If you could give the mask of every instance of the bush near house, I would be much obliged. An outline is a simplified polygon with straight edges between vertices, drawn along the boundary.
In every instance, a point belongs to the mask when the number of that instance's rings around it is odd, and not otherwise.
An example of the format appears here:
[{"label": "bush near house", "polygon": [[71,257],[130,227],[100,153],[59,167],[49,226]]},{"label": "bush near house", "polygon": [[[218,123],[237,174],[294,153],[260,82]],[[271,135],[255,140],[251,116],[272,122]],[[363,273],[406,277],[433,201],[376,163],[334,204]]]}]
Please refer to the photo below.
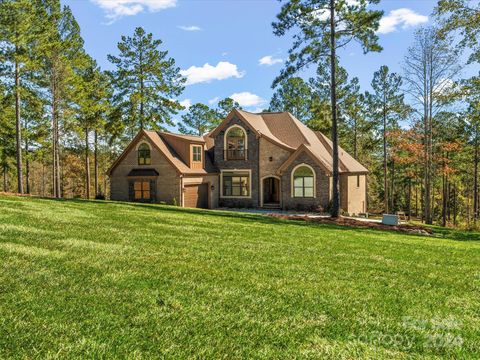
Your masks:
[{"label": "bush near house", "polygon": [[229,212],[186,209],[170,206],[74,200],[66,201],[0,195],[0,358],[333,358],[480,358],[479,276],[480,244],[478,234],[443,232],[439,238],[317,224]]}]

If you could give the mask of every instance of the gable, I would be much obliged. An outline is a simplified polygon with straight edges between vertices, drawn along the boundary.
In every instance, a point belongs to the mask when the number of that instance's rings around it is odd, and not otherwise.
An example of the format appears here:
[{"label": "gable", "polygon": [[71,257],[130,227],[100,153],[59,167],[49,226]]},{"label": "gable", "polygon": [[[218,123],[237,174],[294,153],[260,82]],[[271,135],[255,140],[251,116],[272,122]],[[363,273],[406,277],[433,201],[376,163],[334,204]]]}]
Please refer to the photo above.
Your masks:
[{"label": "gable", "polygon": [[[130,169],[129,171],[133,169],[152,169],[159,166],[170,166],[172,170],[178,173],[178,171],[165,156],[155,145],[149,136],[141,132],[130,142],[130,143],[124,151],[114,163],[109,170],[107,174],[113,177],[119,168],[123,169],[120,173],[124,173],[126,168]],[[137,148],[143,143],[148,144],[150,148],[151,160],[151,164],[147,165],[138,165],[138,155]]]},{"label": "gable", "polygon": [[331,165],[319,158],[316,154],[312,152],[310,148],[305,145],[301,145],[296,151],[292,153],[290,157],[280,166],[277,172],[281,174],[302,155],[305,155],[310,158],[314,162],[320,166],[325,172],[329,173],[333,172],[332,171]]}]

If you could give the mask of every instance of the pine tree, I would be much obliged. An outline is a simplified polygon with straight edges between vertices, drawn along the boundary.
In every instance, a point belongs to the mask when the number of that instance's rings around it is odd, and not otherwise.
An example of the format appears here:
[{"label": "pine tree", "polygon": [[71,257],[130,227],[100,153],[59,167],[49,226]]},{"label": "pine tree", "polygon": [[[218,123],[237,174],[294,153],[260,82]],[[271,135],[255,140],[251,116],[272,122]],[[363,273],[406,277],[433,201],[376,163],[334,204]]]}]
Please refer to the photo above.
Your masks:
[{"label": "pine tree", "polygon": [[440,0],[435,9],[435,15],[439,18],[441,27],[440,26],[439,36],[444,37],[451,32],[459,32],[460,45],[463,47],[468,47],[472,49],[472,53],[469,60],[471,62],[480,62],[480,3],[476,0]]},{"label": "pine tree", "polygon": [[388,132],[398,127],[398,121],[408,115],[409,109],[404,101],[404,95],[401,89],[402,83],[402,79],[398,74],[389,72],[389,68],[385,65],[375,72],[371,84],[373,92],[368,94],[370,113],[379,127],[382,140],[383,164],[383,194],[384,212],[388,214],[390,205],[388,186]]},{"label": "pine tree", "polygon": [[159,50],[163,42],[158,39],[153,39],[152,33],[146,33],[142,27],[136,28],[132,37],[122,35],[121,40],[118,44],[119,56],[108,55],[109,61],[117,68],[110,73],[115,90],[115,103],[122,115],[122,120],[126,127],[132,134],[139,129],[154,128],[163,129],[165,125],[173,125],[171,115],[176,114],[182,107],[179,102],[173,99],[181,94],[184,88],[183,84],[185,80],[180,74],[180,69],[176,66],[173,58],[168,57],[168,51]]},{"label": "pine tree", "polygon": [[312,111],[314,98],[312,90],[308,84],[301,77],[290,77],[280,83],[272,97],[269,110],[272,111],[288,111],[301,121],[307,123],[312,119],[314,115]]},{"label": "pine tree", "polygon": [[182,122],[178,124],[179,130],[181,133],[202,136],[209,131],[216,127],[221,121],[218,116],[217,112],[206,105],[201,103],[196,103],[189,107],[188,112],[182,116]]},{"label": "pine tree", "polygon": [[432,210],[433,197],[432,188],[434,179],[433,175],[433,151],[434,117],[445,105],[443,91],[451,84],[452,78],[459,72],[458,50],[451,46],[451,39],[441,38],[434,27],[418,29],[415,34],[414,44],[409,49],[404,61],[404,78],[408,92],[413,99],[413,108],[421,119],[423,127],[424,159],[424,215],[426,224],[432,224]]},{"label": "pine tree", "polygon": [[234,109],[241,109],[241,107],[238,102],[228,97],[219,101],[217,105],[217,117],[221,120],[222,120]]},{"label": "pine tree", "polygon": [[90,198],[91,175],[90,168],[90,137],[92,130],[94,133],[94,156],[95,196],[99,196],[98,181],[98,131],[102,128],[109,109],[109,105],[108,101],[110,93],[108,78],[100,70],[95,61],[88,56],[85,57],[85,66],[79,73],[78,83],[77,102],[79,107],[77,115],[80,133],[83,135],[85,151],[85,195],[87,199]]},{"label": "pine tree", "polygon": [[84,67],[85,56],[83,46],[83,40],[80,34],[80,29],[69,7],[65,5],[62,9],[59,0],[44,0],[37,3],[38,16],[44,21],[44,27],[42,35],[39,39],[41,43],[41,50],[44,72],[50,99],[50,107],[52,130],[52,195],[57,198],[62,196],[61,186],[60,145],[60,138],[62,134],[62,128],[66,128],[67,117],[70,113],[69,108],[76,93],[76,69]]},{"label": "pine tree", "polygon": [[376,4],[380,0],[361,0],[353,2],[349,2],[342,0],[288,0],[282,7],[280,12],[277,16],[277,22],[273,23],[274,34],[278,36],[285,36],[289,30],[299,28],[293,37],[293,45],[289,52],[289,58],[279,77],[274,81],[273,86],[312,64],[318,65],[323,57],[330,57],[330,73],[332,130],[331,135],[333,145],[332,154],[333,163],[332,200],[331,217],[338,217],[340,210],[339,181],[338,138],[337,125],[337,108],[336,79],[337,49],[344,47],[352,40],[357,40],[365,52],[372,51],[380,51],[381,47],[377,44],[378,38],[374,32],[378,29],[380,18],[384,12],[366,9],[369,4]]},{"label": "pine tree", "polygon": [[17,176],[17,193],[24,193],[23,168],[22,143],[22,97],[25,92],[25,88],[29,86],[31,81],[31,74],[39,64],[35,60],[32,55],[35,50],[36,41],[35,37],[39,32],[39,23],[34,11],[34,7],[31,1],[23,0],[15,1],[2,1],[0,4],[0,41],[4,43],[0,51],[2,52],[1,57],[3,59],[2,72],[5,75],[3,80],[10,85],[14,95],[15,111],[16,162]]}]

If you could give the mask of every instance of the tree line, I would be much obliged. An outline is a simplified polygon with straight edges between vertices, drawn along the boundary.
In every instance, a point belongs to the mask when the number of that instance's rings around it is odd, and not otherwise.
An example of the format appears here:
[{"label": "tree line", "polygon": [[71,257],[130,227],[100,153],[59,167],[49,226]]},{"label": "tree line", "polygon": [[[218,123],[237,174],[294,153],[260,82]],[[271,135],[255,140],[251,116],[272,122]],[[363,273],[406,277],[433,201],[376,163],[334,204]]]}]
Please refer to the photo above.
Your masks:
[{"label": "tree line", "polygon": [[[338,146],[342,147],[368,168],[368,207],[373,213],[400,211],[429,223],[474,225],[479,215],[478,166],[479,159],[480,75],[462,78],[462,69],[480,62],[479,27],[479,5],[469,0],[440,0],[435,9],[433,25],[417,30],[398,73],[392,72],[386,64],[372,74],[370,90],[361,90],[358,78],[350,76],[342,66],[339,51],[353,41],[359,43],[365,53],[383,51],[376,32],[383,12],[373,8],[380,0],[361,0],[354,2],[339,0],[285,0],[272,26],[276,36],[292,35],[292,45],[284,67],[272,85],[274,92],[266,111],[289,111],[309,127],[330,134],[333,142],[333,217],[340,214],[339,199]],[[117,53],[107,56],[114,70],[104,72],[86,52],[78,24],[68,6],[62,6],[58,0],[5,0],[0,2],[0,155],[4,190],[54,197],[104,198],[108,193],[108,182],[105,172],[131,138],[141,129],[164,130],[166,126],[176,126],[181,133],[203,135],[217,126],[230,110],[241,106],[229,97],[219,101],[215,108],[199,102],[185,109],[177,100],[184,90],[185,78],[158,38],[138,27],[131,36],[120,36]],[[316,70],[308,79],[298,75],[309,66]],[[177,125],[172,118],[181,111],[181,120]]]}]

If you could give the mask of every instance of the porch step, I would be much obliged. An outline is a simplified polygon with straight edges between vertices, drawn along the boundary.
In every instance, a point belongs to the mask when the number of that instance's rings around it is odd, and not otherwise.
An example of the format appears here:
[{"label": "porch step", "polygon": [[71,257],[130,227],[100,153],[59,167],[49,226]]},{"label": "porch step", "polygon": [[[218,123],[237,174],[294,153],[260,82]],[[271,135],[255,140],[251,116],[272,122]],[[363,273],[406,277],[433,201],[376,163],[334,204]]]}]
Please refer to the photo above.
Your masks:
[{"label": "porch step", "polygon": [[264,209],[280,209],[280,204],[278,203],[264,203],[263,206]]}]

